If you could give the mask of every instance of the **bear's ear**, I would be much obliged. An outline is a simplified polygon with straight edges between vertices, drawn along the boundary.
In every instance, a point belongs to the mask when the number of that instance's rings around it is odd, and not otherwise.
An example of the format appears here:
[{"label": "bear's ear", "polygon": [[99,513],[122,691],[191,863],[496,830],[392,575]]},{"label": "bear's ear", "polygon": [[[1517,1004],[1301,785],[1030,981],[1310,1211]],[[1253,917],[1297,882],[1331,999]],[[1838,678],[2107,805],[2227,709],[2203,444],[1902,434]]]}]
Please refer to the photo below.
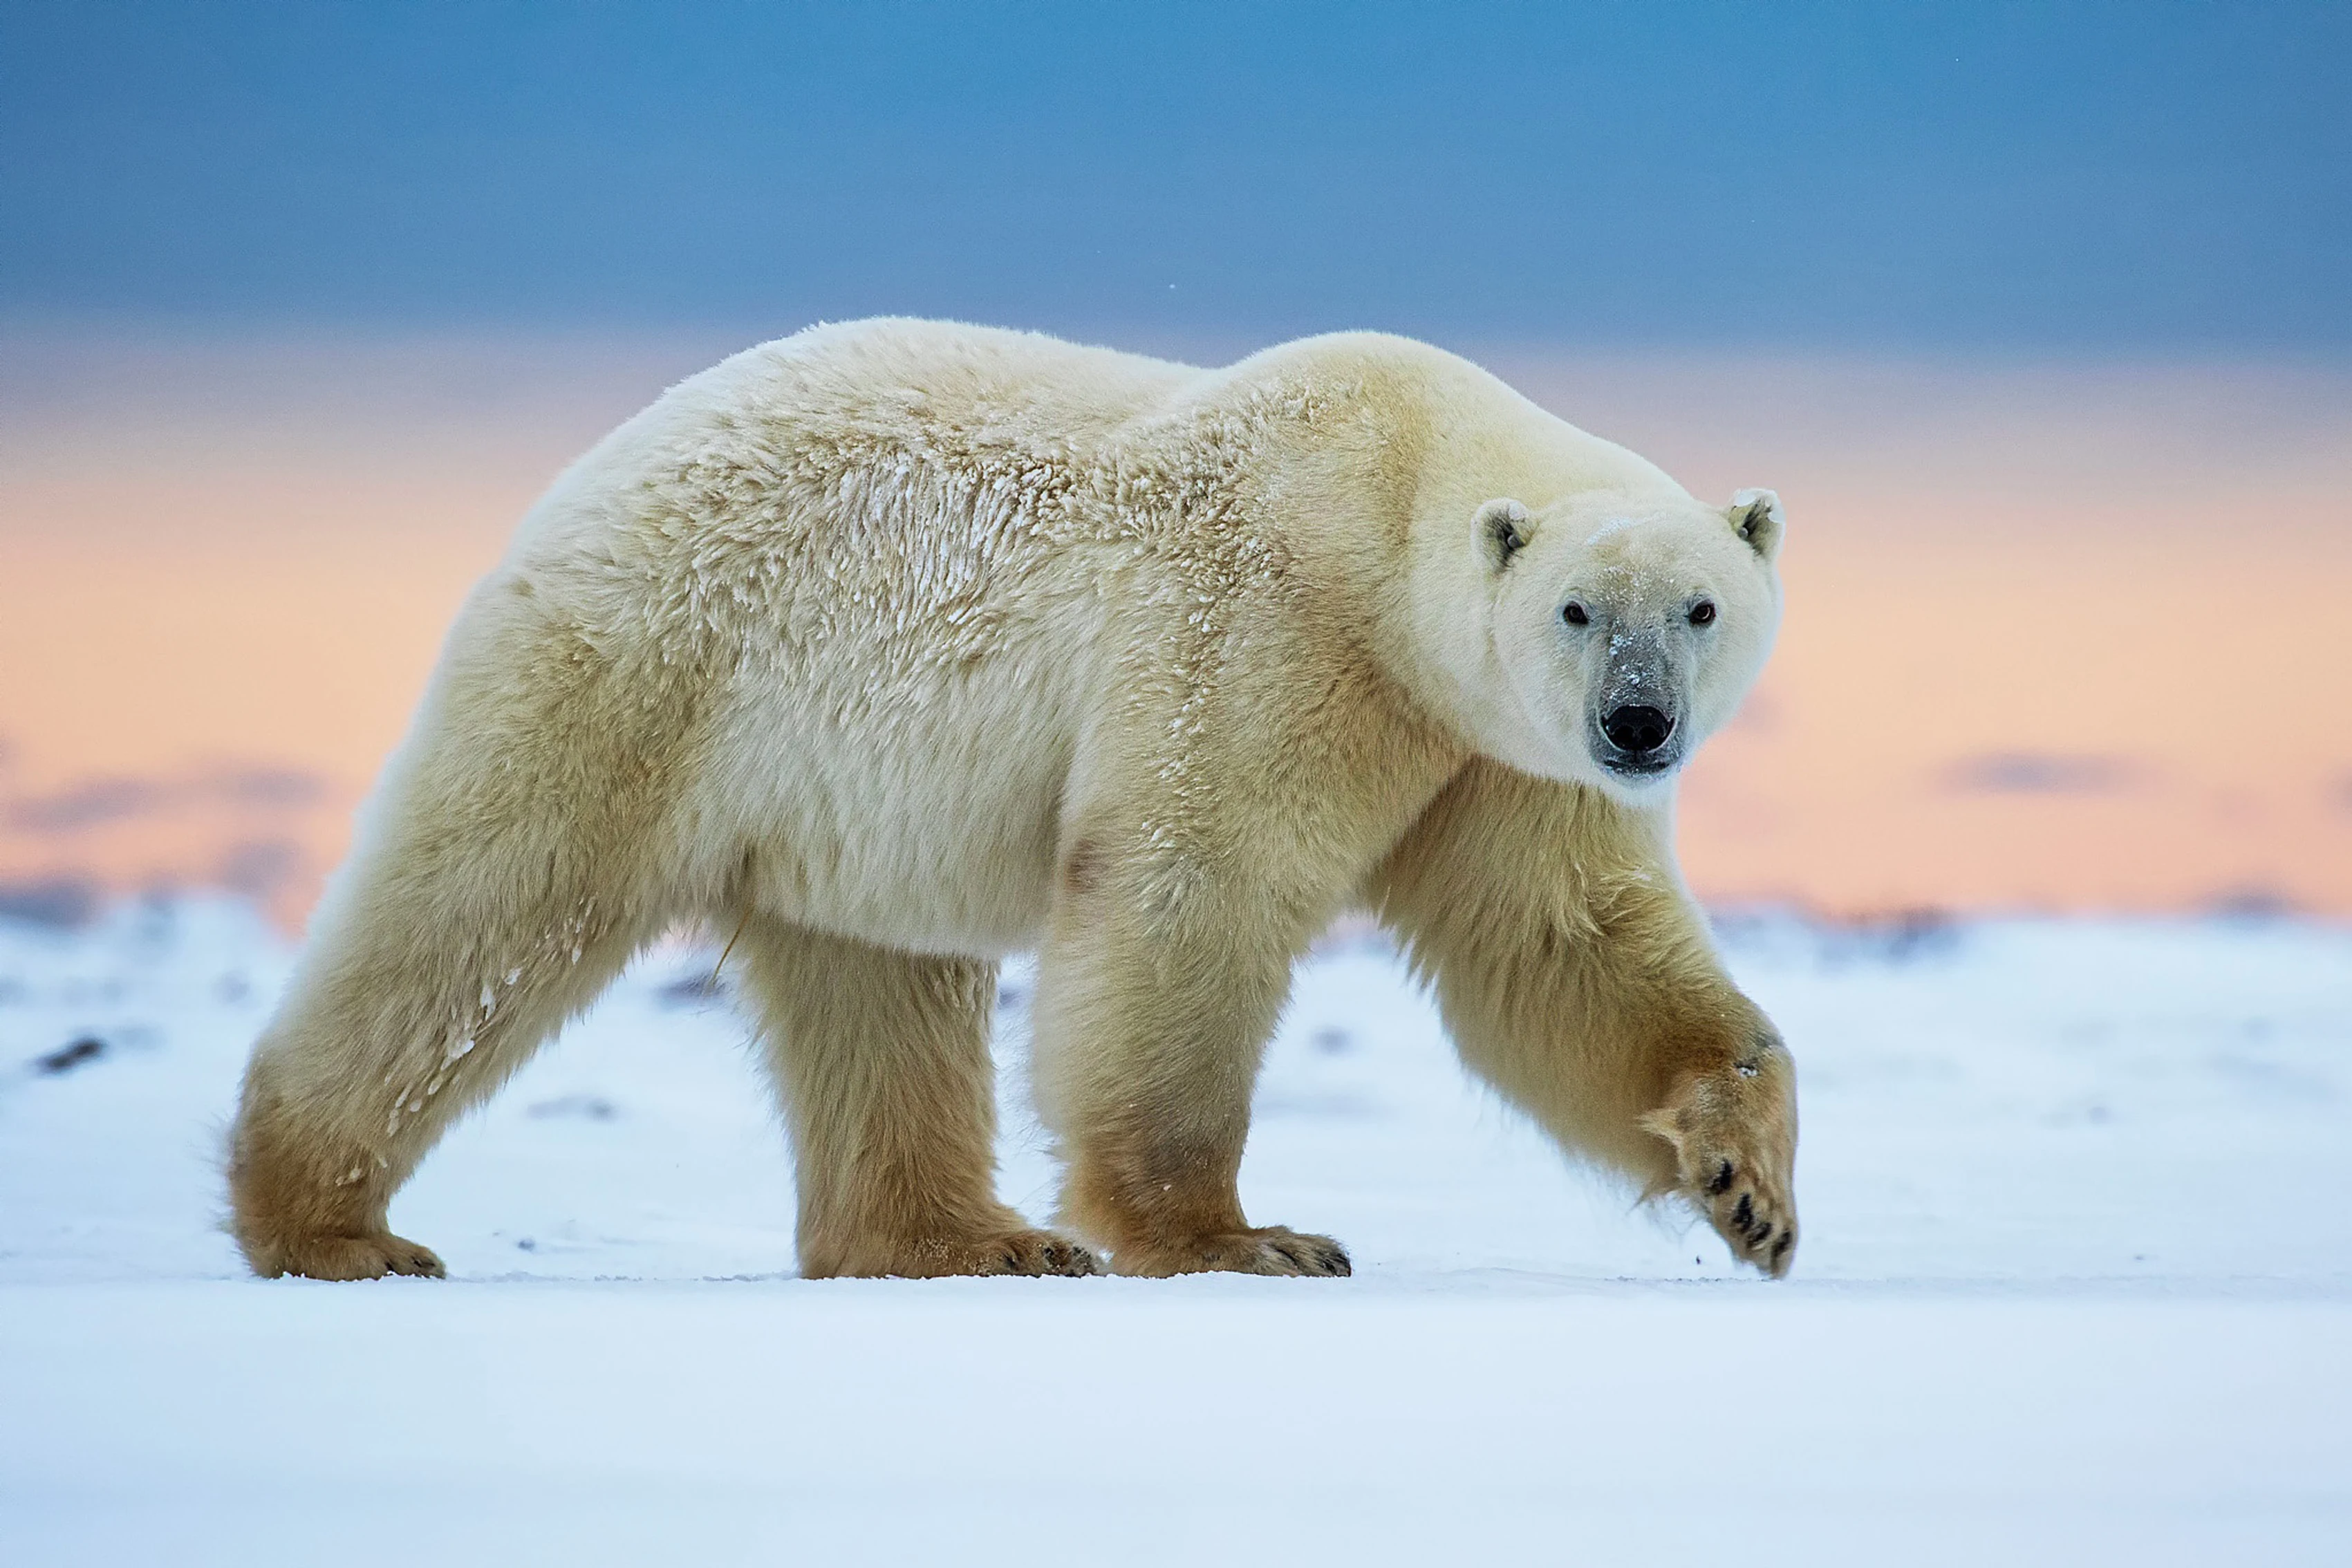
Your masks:
[{"label": "bear's ear", "polygon": [[1785,515],[1779,496],[1769,489],[1746,489],[1736,492],[1726,514],[1735,532],[1769,564],[1776,559],[1785,531]]},{"label": "bear's ear", "polygon": [[1477,510],[1475,519],[1475,536],[1490,567],[1498,571],[1507,566],[1516,553],[1526,546],[1532,537],[1533,526],[1528,507],[1514,499],[1499,498],[1486,501]]}]

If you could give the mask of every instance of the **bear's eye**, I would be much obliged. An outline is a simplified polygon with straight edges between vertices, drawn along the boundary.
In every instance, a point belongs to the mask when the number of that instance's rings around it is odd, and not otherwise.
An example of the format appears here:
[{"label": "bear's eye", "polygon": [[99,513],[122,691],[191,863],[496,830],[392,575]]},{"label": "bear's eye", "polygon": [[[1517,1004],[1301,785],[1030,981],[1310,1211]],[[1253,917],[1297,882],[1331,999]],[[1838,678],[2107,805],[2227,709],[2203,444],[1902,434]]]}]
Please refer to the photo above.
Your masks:
[{"label": "bear's eye", "polygon": [[1705,626],[1716,620],[1717,607],[1711,601],[1701,600],[1690,609],[1687,616],[1689,623],[1695,626]]},{"label": "bear's eye", "polygon": [[1562,618],[1566,624],[1574,626],[1583,626],[1588,625],[1590,617],[1584,606],[1580,604],[1571,602],[1565,605],[1561,612]]}]

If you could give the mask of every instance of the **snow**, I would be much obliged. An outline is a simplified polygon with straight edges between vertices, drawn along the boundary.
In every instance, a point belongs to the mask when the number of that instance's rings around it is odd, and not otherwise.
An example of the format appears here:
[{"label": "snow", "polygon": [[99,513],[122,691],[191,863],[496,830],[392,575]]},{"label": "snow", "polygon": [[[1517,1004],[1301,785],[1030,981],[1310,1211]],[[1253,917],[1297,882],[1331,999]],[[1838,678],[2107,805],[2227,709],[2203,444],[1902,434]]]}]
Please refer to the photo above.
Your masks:
[{"label": "snow", "polygon": [[[1244,1186],[1252,1216],[1337,1234],[1355,1254],[1353,1279],[802,1281],[791,1275],[791,1184],[782,1141],[709,949],[662,948],[439,1151],[394,1207],[395,1227],[442,1252],[453,1279],[335,1285],[247,1279],[218,1229],[217,1142],[245,1052],[289,964],[289,951],[238,905],[195,899],[125,908],[80,932],[0,925],[0,1563],[1489,1562],[2336,1563],[2352,1560],[2352,931],[2284,921],[2001,921],[1837,930],[1768,915],[1724,922],[1734,967],[1788,1036],[1802,1069],[1804,1249],[1785,1285],[1736,1275],[1716,1239],[1570,1167],[1454,1066],[1429,1007],[1376,942],[1339,941],[1305,965],[1266,1069]],[[1005,976],[1006,1196],[1042,1216],[1053,1173],[1018,1090],[1025,971]],[[88,1037],[103,1048],[46,1072],[36,1062]]]}]

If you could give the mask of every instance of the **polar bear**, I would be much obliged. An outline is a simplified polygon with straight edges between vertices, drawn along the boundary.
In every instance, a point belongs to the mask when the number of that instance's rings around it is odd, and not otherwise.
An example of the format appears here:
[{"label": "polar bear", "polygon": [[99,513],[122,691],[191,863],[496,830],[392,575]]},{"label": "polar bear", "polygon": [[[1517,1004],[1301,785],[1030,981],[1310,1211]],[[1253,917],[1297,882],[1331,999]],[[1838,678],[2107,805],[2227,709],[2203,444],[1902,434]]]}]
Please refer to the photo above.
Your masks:
[{"label": "polar bear", "polygon": [[[676,386],[562,474],[460,613],[414,724],[374,791],[289,991],[253,1053],[228,1152],[233,1234],[257,1272],[340,1279],[442,1272],[433,1253],[388,1231],[389,1200],[456,1115],[484,1099],[649,940],[682,921],[730,934],[791,1137],[804,1275],[1129,1272],[1348,1273],[1338,1242],[1245,1218],[1235,1194],[1255,1073],[1297,959],[1339,911],[1370,910],[1433,988],[1462,1058],[1570,1151],[1701,1208],[1741,1258],[1777,1277],[1793,1258],[1794,1069],[1770,1022],[1727,979],[1670,846],[1675,773],[1757,677],[1778,623],[1781,508],[1765,490],[1706,507],[1642,458],[1550,416],[1470,363],[1412,341],[1365,333],[1310,338],[1212,372],[1007,331],[887,319],[816,328],[749,351]],[[1066,1171],[1056,1230],[1035,1228],[995,1195],[990,1026],[999,959],[1034,947],[1035,1096]]]}]

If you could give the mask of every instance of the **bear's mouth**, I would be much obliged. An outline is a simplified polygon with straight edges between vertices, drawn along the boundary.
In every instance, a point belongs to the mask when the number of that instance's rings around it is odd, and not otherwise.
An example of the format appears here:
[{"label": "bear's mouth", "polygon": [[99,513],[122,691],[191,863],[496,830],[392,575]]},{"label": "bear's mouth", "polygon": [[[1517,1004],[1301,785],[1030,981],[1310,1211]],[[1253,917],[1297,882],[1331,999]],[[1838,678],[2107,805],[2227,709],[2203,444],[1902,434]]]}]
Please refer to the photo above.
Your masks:
[{"label": "bear's mouth", "polygon": [[1666,756],[1633,758],[1605,755],[1597,759],[1602,767],[1612,774],[1630,779],[1649,779],[1671,772],[1678,765],[1679,757]]}]

